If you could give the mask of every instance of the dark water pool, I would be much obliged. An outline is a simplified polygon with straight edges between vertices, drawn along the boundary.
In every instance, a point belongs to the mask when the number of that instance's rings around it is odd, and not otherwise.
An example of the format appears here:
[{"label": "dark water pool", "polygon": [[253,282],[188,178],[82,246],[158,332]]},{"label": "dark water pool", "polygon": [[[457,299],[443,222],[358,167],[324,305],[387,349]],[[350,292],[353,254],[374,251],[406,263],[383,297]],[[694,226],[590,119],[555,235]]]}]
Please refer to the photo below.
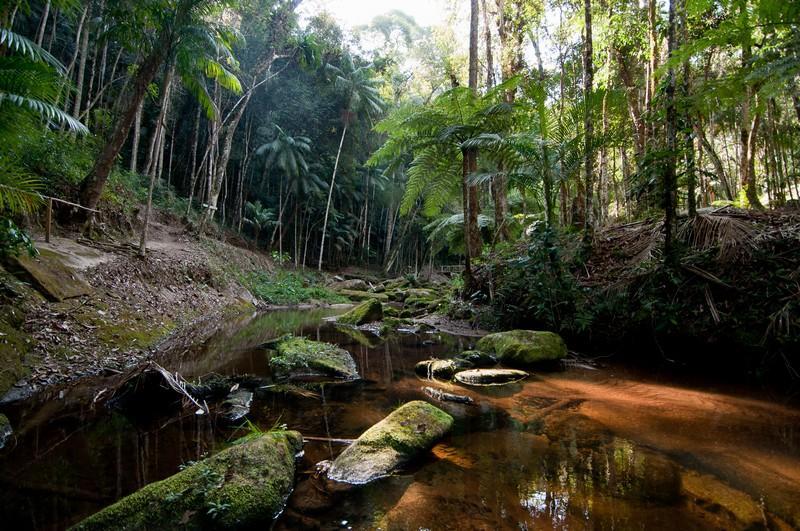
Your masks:
[{"label": "dark water pool", "polygon": [[[561,372],[535,375],[523,383],[490,390],[419,380],[412,369],[419,360],[450,355],[469,347],[471,339],[433,333],[403,334],[383,342],[368,334],[346,333],[323,320],[335,310],[276,312],[234,319],[210,340],[164,361],[165,366],[191,380],[214,373],[270,376],[263,342],[289,332],[341,345],[355,356],[363,381],[314,387],[310,392],[275,392],[254,401],[249,420],[264,430],[283,424],[312,438],[298,467],[298,481],[306,481],[318,461],[334,457],[344,446],[323,439],[353,439],[400,404],[413,399],[430,399],[421,391],[425,385],[473,397],[474,405],[438,404],[457,418],[454,432],[413,467],[341,498],[330,508],[316,508],[301,494],[292,495],[288,509],[274,525],[280,530],[302,527],[372,529],[674,529],[800,528],[800,411],[759,398],[710,387],[689,388],[629,374],[616,368],[570,368]],[[108,382],[98,378],[68,392],[23,404],[8,412],[18,435],[0,455],[0,511],[5,529],[61,529],[149,483],[176,473],[180,465],[212,453],[243,433],[212,415],[199,415],[162,404],[124,413],[101,405]]]}]

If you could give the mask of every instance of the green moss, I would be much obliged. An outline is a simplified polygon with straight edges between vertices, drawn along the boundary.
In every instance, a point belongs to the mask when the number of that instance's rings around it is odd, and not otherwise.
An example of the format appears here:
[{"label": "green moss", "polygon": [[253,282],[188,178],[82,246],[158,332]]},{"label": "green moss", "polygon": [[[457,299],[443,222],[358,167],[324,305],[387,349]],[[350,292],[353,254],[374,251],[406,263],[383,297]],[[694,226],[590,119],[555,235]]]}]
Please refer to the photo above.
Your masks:
[{"label": "green moss", "polygon": [[58,301],[92,293],[92,288],[75,270],[65,264],[62,255],[53,251],[41,249],[37,258],[21,255],[10,259],[13,268],[29,277],[40,291],[51,300]]},{"label": "green moss", "polygon": [[293,272],[279,271],[275,273],[264,271],[259,271],[236,275],[238,279],[255,297],[271,304],[297,304],[313,300],[331,303],[342,303],[347,302],[347,298],[321,285],[321,279],[311,274],[304,274]]},{"label": "green moss", "polygon": [[29,373],[29,369],[24,364],[25,359],[31,349],[32,341],[28,334],[0,319],[0,397],[4,394],[18,381],[24,377]]},{"label": "green moss", "polygon": [[361,325],[376,321],[380,321],[383,317],[383,307],[381,301],[374,299],[370,299],[363,302],[337,318],[338,323],[357,325]]},{"label": "green moss", "polygon": [[389,297],[384,293],[375,293],[363,291],[352,290],[348,290],[339,290],[339,294],[343,296],[347,297],[351,300],[356,301],[376,300],[382,302],[389,302]]},{"label": "green moss", "polygon": [[82,530],[103,529],[158,529],[171,528],[194,529],[235,529],[267,524],[279,514],[293,486],[296,454],[302,447],[302,438],[299,433],[276,431],[242,441],[205,460],[187,467],[180,472],[164,480],[150,484],[81,522],[74,529]]},{"label": "green moss", "polygon": [[445,412],[426,402],[413,400],[397,409],[384,419],[367,430],[334,461],[329,472],[329,477],[334,480],[356,484],[363,484],[391,473],[394,469],[429,449],[452,428],[453,418]]},{"label": "green moss", "polygon": [[558,334],[544,331],[518,330],[513,330],[488,335],[479,340],[476,347],[479,351],[496,355],[501,362],[511,365],[526,366],[538,363],[563,359],[567,354],[567,349],[563,340]]},{"label": "green moss", "polygon": [[272,370],[278,377],[305,376],[331,376],[337,378],[356,379],[358,375],[356,364],[349,352],[332,344],[308,340],[304,338],[291,337],[282,340],[276,344],[277,355],[271,357],[269,362]]}]

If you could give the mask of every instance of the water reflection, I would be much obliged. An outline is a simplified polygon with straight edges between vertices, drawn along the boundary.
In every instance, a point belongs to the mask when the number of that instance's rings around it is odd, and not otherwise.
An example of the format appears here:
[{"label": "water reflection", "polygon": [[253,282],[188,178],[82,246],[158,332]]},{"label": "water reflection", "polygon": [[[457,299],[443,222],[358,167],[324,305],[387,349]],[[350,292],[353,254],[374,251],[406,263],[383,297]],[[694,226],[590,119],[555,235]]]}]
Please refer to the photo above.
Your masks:
[{"label": "water reflection", "polygon": [[[356,529],[569,529],[689,529],[800,525],[800,509],[789,493],[800,491],[792,473],[800,468],[797,452],[798,415],[758,402],[716,395],[628,382],[601,371],[542,375],[504,388],[466,388],[445,382],[422,381],[413,373],[416,362],[432,357],[444,357],[469,347],[470,340],[439,334],[402,334],[385,341],[368,333],[338,329],[323,320],[338,310],[276,312],[241,316],[225,324],[217,335],[164,363],[189,379],[217,374],[270,376],[264,342],[289,332],[336,343],[350,351],[364,380],[303,389],[280,385],[257,393],[249,419],[264,430],[280,424],[321,439],[354,438],[405,400],[430,399],[421,389],[427,386],[471,397],[474,404],[437,403],[457,418],[453,433],[424,459],[398,474],[347,496],[333,507],[294,495],[289,509],[275,525],[279,530],[307,527],[338,528],[343,520]],[[90,400],[68,404],[54,400],[26,404],[9,413],[18,430],[16,445],[0,455],[1,512],[5,529],[60,529],[146,484],[176,472],[181,464],[215,451],[242,432],[217,422],[214,416],[199,416],[173,408],[148,409],[143,415],[90,407]],[[780,481],[768,466],[750,476],[763,494],[763,501],[733,484],[737,474],[710,474],[727,456],[706,452],[710,440],[741,452],[741,463],[779,463]],[[325,440],[307,442],[298,477],[305,478],[317,462],[335,456],[343,446]],[[701,461],[704,470],[692,470]]]}]

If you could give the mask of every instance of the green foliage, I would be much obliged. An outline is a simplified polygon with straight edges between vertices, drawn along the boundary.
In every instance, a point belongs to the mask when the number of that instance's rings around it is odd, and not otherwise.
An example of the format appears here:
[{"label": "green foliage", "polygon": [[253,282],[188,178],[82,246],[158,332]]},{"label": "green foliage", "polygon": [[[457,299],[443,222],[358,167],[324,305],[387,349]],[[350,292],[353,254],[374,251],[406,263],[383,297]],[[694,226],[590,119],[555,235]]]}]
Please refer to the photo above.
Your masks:
[{"label": "green foliage", "polygon": [[38,254],[30,237],[15,224],[11,219],[0,217],[0,258],[5,258],[9,256],[17,256],[23,252],[25,252],[32,257]]},{"label": "green foliage", "polygon": [[347,302],[346,298],[337,294],[321,285],[315,275],[296,272],[282,271],[271,273],[261,271],[248,274],[241,279],[243,283],[255,297],[270,304],[287,305],[297,304],[313,300],[331,303],[340,303]]}]

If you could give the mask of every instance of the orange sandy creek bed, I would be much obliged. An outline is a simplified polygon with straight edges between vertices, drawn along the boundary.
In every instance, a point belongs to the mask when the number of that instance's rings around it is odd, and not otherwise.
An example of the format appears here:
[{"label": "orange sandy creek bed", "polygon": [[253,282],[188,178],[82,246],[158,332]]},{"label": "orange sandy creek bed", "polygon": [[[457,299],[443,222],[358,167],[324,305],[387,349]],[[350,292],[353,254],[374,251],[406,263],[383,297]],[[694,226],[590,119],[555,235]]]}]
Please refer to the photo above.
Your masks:
[{"label": "orange sandy creek bed", "polygon": [[[435,387],[472,397],[480,408],[492,407],[508,413],[520,432],[531,432],[528,448],[504,458],[525,460],[532,453],[558,460],[553,476],[563,487],[561,494],[552,488],[554,478],[550,478],[541,501],[533,498],[532,506],[539,502],[541,517],[533,521],[555,527],[569,527],[579,522],[573,505],[586,503],[584,524],[610,521],[601,514],[620,509],[606,506],[610,498],[643,500],[638,514],[636,503],[619,512],[619,528],[660,526],[673,518],[679,528],[763,528],[790,529],[800,527],[800,410],[755,398],[736,396],[732,390],[693,389],[647,380],[626,371],[573,369],[564,372],[536,374],[523,383],[503,390],[471,389],[435,381]],[[426,512],[425,505],[441,506],[439,490],[420,486],[407,492],[384,523],[390,523],[401,514]],[[448,443],[433,449],[438,457],[469,468],[475,445],[466,444],[473,452],[461,452]],[[487,442],[486,452],[497,451],[507,440],[499,432]],[[612,492],[611,496],[582,492],[592,482]],[[557,505],[571,503],[571,510],[559,512]],[[523,508],[536,516],[526,505],[521,491]]]}]

